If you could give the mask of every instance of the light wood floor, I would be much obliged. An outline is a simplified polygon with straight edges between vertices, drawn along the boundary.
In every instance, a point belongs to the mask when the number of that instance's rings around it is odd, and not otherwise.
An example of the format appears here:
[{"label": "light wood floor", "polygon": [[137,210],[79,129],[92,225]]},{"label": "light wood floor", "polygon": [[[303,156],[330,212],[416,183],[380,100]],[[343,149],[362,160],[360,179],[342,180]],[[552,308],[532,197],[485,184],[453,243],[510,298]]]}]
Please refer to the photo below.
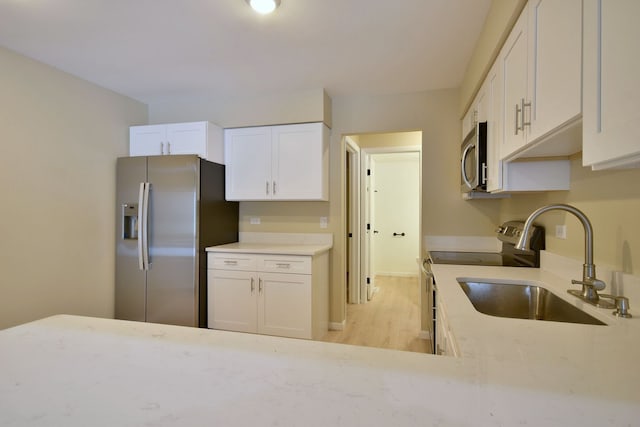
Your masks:
[{"label": "light wood floor", "polygon": [[419,280],[415,278],[380,276],[375,279],[379,290],[367,304],[348,304],[345,329],[341,331],[329,331],[321,341],[427,353],[431,353],[429,340],[419,338],[420,326]]}]

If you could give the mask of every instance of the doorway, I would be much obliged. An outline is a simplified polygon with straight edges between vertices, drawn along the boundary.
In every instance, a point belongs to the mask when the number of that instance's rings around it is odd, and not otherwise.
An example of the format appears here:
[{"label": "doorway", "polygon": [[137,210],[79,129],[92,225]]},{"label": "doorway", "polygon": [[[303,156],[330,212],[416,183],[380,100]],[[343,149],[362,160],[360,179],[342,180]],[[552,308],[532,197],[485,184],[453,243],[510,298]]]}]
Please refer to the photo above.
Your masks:
[{"label": "doorway", "polygon": [[346,300],[348,304],[366,304],[376,293],[376,275],[418,277],[418,266],[416,259],[420,257],[421,215],[421,157],[422,131],[371,134],[358,134],[346,136],[344,140],[345,160],[345,254],[346,278],[345,282]]},{"label": "doorway", "polygon": [[366,190],[362,194],[364,199],[366,228],[363,241],[364,254],[362,262],[366,287],[366,302],[371,300],[378,290],[377,280],[382,277],[419,277],[417,261],[420,253],[420,176],[421,162],[420,151],[412,147],[389,147],[380,149],[363,149],[363,154],[367,168],[365,173],[366,179]]}]

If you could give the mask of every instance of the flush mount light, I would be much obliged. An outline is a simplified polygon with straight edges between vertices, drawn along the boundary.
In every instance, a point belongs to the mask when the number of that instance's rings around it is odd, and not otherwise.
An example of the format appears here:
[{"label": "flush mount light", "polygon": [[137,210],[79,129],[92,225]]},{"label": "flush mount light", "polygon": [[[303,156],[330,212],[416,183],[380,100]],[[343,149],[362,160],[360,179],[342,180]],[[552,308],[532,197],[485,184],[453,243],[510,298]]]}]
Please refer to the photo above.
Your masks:
[{"label": "flush mount light", "polygon": [[246,0],[249,5],[257,12],[261,14],[268,14],[274,11],[280,4],[280,0]]}]

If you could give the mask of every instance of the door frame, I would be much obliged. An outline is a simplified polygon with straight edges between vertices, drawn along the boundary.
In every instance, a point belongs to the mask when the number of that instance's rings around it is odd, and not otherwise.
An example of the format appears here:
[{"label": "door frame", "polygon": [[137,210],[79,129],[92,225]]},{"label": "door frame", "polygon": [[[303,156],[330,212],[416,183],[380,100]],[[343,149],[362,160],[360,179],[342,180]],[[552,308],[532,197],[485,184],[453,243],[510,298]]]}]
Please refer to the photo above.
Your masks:
[{"label": "door frame", "polygon": [[[349,136],[345,136],[345,151],[346,161],[349,161],[349,174],[347,177],[347,182],[349,189],[348,195],[345,196],[345,206],[348,206],[347,226],[345,236],[346,241],[344,246],[348,248],[347,271],[350,276],[346,279],[350,285],[347,303],[360,303],[361,295],[361,265],[360,261],[361,257],[361,199],[360,195],[361,191],[361,151],[359,146]],[[348,236],[350,229],[353,237]]]},{"label": "door frame", "polygon": [[[366,229],[371,207],[371,196],[368,190],[370,180],[367,174],[367,170],[371,162],[371,156],[374,154],[388,154],[414,152],[418,154],[419,168],[418,188],[419,208],[418,235],[422,237],[422,147],[417,145],[415,146],[398,146],[367,148],[361,148],[362,164],[361,177],[363,183],[361,194],[361,204],[363,207],[361,210],[361,250],[362,254],[361,263],[361,303],[367,303],[366,296],[372,294],[371,290],[375,289],[375,278],[371,275],[372,265],[372,260],[371,239],[373,235],[373,226],[370,231]],[[418,252],[416,262],[416,268],[418,271],[420,254]],[[422,242],[419,242],[419,248],[422,248]],[[422,306],[422,291],[421,294],[420,302]],[[369,283],[366,282],[369,277]]]}]

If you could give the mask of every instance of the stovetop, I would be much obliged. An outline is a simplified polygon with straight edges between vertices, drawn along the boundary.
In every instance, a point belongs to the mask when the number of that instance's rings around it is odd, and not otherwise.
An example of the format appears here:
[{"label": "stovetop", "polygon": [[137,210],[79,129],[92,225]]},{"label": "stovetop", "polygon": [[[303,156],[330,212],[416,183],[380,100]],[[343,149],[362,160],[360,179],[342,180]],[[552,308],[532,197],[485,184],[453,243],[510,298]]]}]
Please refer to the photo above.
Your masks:
[{"label": "stovetop", "polygon": [[514,256],[513,254],[497,253],[475,252],[460,252],[438,251],[430,251],[430,256],[431,262],[435,264],[479,265],[488,266],[500,266],[523,267],[534,267],[535,262],[530,257]]},{"label": "stovetop", "polygon": [[539,267],[539,252],[545,247],[544,236],[544,228],[539,226],[533,226],[530,231],[530,247],[525,251],[515,249],[515,246],[522,233],[524,226],[524,222],[520,221],[507,221],[496,229],[496,236],[502,243],[502,248],[501,252],[478,252],[456,251],[429,251],[429,259],[432,264],[440,264],[476,265],[495,266],[526,267]]}]

